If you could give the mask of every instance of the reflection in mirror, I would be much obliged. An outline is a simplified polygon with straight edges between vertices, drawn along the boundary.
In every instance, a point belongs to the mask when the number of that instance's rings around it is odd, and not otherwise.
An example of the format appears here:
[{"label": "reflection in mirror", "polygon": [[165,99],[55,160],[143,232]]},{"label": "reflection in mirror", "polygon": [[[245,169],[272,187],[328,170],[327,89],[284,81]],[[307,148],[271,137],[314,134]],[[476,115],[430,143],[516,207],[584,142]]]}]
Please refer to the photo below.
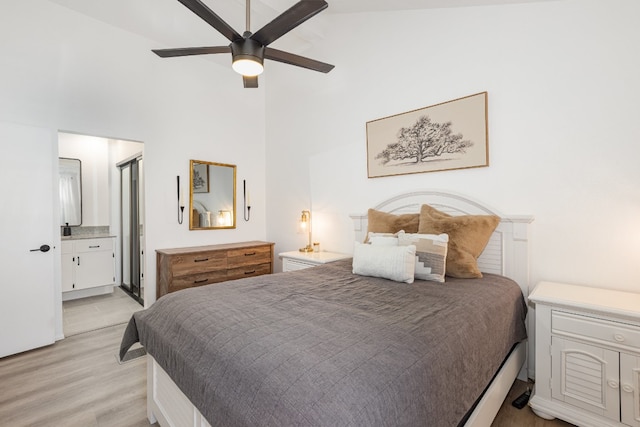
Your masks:
[{"label": "reflection in mirror", "polygon": [[236,169],[235,165],[195,160],[190,161],[190,230],[236,228],[236,204],[235,195]]},{"label": "reflection in mirror", "polygon": [[63,158],[59,158],[59,188],[61,225],[78,226],[82,225],[82,198],[81,175],[81,162],[79,159]]}]

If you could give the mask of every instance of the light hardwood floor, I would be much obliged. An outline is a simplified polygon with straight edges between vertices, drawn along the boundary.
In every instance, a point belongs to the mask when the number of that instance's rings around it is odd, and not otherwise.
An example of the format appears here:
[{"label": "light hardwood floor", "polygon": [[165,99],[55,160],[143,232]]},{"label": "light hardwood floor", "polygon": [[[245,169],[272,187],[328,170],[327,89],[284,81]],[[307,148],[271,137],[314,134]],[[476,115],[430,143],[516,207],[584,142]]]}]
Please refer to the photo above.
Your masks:
[{"label": "light hardwood floor", "polygon": [[66,337],[93,330],[99,329],[104,327],[128,322],[132,314],[136,311],[143,310],[142,306],[127,294],[120,287],[114,287],[113,293],[67,301],[63,301],[63,330]]},{"label": "light hardwood floor", "polygon": [[[94,426],[107,427],[128,427],[149,426],[146,416],[146,358],[142,357],[120,365],[116,357],[125,325],[121,324],[69,337],[53,345],[21,354],[0,359],[0,425],[14,427],[41,426],[88,427]],[[491,427],[568,427],[572,425],[557,420],[548,422],[534,415],[528,406],[519,411],[511,406],[511,401],[526,389],[527,383],[517,381]]]},{"label": "light hardwood floor", "polygon": [[47,347],[0,359],[0,425],[17,427],[26,426],[61,426],[70,427],[111,426],[115,427],[132,426],[149,426],[146,416],[146,358],[142,357],[120,365],[116,356],[125,325],[123,324],[72,336]]},{"label": "light hardwood floor", "polygon": [[511,402],[522,394],[527,389],[528,384],[522,381],[516,380],[503,404],[491,427],[572,427],[574,425],[557,419],[550,421],[538,417],[532,412],[531,408],[527,406],[520,410],[512,406]]}]

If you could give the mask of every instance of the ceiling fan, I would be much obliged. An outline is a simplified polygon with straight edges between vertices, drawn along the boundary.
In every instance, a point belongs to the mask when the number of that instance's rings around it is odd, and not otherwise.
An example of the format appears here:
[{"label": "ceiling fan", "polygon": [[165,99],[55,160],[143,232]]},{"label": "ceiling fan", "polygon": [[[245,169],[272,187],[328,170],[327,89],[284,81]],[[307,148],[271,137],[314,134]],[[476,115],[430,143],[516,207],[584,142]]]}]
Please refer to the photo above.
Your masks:
[{"label": "ceiling fan", "polygon": [[263,70],[264,58],[321,72],[327,73],[333,69],[333,65],[268,47],[267,46],[282,36],[328,7],[327,2],[322,0],[301,0],[256,32],[251,34],[250,27],[250,0],[246,0],[246,31],[241,35],[231,27],[200,0],[177,0],[232,42],[227,46],[198,47],[151,50],[162,58],[194,55],[228,53],[232,54],[232,68],[238,73],[243,75],[244,88],[258,88],[258,76]]}]

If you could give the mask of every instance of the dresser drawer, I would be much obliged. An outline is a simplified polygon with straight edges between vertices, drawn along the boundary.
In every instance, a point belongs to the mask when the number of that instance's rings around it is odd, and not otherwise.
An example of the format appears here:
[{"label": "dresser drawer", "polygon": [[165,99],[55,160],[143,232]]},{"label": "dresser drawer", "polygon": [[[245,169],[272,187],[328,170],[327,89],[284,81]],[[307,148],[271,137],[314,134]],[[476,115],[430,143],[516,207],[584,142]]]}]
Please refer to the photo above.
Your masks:
[{"label": "dresser drawer", "polygon": [[272,270],[272,266],[270,262],[266,263],[260,264],[229,269],[227,276],[227,280],[233,280],[242,278],[247,277],[257,276],[266,274],[270,274]]},{"label": "dresser drawer", "polygon": [[175,291],[192,287],[202,286],[204,285],[221,282],[227,280],[227,270],[218,270],[204,273],[195,274],[184,276],[174,278],[172,282],[172,291]]},{"label": "dresser drawer", "polygon": [[272,262],[271,247],[269,246],[259,246],[257,247],[251,247],[239,249],[229,250],[227,256],[228,266],[230,269],[249,265],[260,264],[268,262]]},{"label": "dresser drawer", "polygon": [[184,254],[174,256],[171,260],[173,275],[174,277],[178,277],[186,275],[190,275],[201,272],[219,270],[226,270],[227,266],[227,258],[225,252],[218,251],[214,252],[208,252]]},{"label": "dresser drawer", "polygon": [[631,347],[640,347],[640,327],[602,319],[598,319],[554,310],[551,315],[552,325],[552,333],[580,338],[588,341],[595,342],[599,341],[614,344]]}]

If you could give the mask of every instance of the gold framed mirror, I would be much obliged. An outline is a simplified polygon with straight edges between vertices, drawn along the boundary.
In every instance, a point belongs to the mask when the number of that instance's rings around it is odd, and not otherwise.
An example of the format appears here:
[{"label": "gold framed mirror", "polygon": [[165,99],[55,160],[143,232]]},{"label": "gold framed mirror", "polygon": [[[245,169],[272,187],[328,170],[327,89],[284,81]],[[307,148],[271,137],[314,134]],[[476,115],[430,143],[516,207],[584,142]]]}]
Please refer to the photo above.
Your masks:
[{"label": "gold framed mirror", "polygon": [[236,229],[236,165],[196,160],[190,160],[190,184],[189,229],[194,230],[221,229]]}]

